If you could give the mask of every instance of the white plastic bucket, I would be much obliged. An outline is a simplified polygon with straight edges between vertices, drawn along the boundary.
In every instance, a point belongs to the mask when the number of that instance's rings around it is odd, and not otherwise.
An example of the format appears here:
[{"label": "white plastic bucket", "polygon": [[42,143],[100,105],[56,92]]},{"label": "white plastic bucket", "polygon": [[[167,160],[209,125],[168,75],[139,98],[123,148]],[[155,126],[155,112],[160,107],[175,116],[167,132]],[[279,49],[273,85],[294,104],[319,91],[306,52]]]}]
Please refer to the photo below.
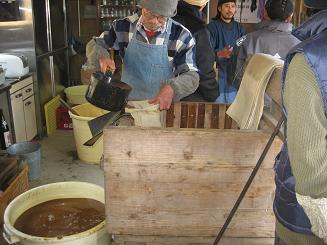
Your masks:
[{"label": "white plastic bucket", "polygon": [[80,115],[78,116],[70,112],[69,113],[70,117],[72,118],[74,135],[77,152],[79,159],[86,162],[91,163],[99,163],[103,153],[103,136],[101,136],[93,146],[85,146],[84,143],[93,137],[88,125],[88,121],[95,118],[101,116],[109,111],[104,110],[89,103],[85,104],[79,105],[72,108]]},{"label": "white plastic bucket", "polygon": [[105,220],[96,226],[86,231],[76,234],[59,238],[36,237],[21,232],[14,228],[13,225],[20,215],[27,210],[39,204],[50,200],[62,198],[87,198],[94,199],[103,203],[104,203],[104,189],[101,187],[94,184],[82,182],[60,182],[41,186],[30,190],[16,197],[7,207],[4,214],[4,231],[3,236],[9,244],[13,244],[18,243],[22,245],[37,245],[44,244],[67,245],[106,245],[110,244],[110,237],[107,233],[105,227]]}]

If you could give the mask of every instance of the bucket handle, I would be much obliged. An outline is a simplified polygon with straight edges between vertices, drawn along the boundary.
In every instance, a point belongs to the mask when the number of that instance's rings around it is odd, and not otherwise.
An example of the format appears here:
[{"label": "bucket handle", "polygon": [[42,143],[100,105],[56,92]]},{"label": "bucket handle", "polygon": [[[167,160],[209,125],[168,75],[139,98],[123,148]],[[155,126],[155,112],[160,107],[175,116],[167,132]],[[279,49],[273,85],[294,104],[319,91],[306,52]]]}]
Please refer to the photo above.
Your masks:
[{"label": "bucket handle", "polygon": [[6,225],[4,223],[3,228],[4,228],[3,231],[3,236],[7,243],[10,244],[15,244],[21,241],[20,240],[20,239],[12,234],[8,229]]}]

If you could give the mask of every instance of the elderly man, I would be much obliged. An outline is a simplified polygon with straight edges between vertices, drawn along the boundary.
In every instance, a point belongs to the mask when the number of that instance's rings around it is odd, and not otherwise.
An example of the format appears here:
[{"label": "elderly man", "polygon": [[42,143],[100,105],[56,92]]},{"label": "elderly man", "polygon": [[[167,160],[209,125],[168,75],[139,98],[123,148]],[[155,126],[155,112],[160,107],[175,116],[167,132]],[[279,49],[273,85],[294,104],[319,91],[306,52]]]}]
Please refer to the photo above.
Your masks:
[{"label": "elderly man", "polygon": [[141,100],[148,99],[150,103],[159,104],[161,110],[169,109],[173,99],[178,100],[195,92],[199,83],[199,76],[195,61],[195,42],[190,32],[180,24],[171,19],[176,13],[178,0],[142,0],[140,4],[142,8],[140,17],[136,14],[125,18],[116,20],[111,29],[103,38],[95,38],[90,41],[87,46],[87,52],[88,62],[95,64],[99,64],[102,72],[106,72],[107,69],[115,70],[115,62],[110,57],[107,49],[112,48],[119,54],[123,62],[123,68],[121,80],[130,85],[133,89],[129,97],[130,100]]}]

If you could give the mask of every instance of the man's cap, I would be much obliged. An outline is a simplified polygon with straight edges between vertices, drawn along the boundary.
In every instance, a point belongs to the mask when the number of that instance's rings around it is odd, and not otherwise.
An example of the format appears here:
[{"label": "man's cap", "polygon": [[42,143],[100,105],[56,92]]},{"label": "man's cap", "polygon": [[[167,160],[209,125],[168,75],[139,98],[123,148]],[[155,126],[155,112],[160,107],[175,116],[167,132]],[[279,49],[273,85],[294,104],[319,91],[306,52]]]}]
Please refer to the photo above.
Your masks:
[{"label": "man's cap", "polygon": [[310,8],[317,9],[327,9],[327,0],[304,0],[305,7],[306,6]]},{"label": "man's cap", "polygon": [[182,0],[185,2],[191,5],[198,6],[200,7],[203,6],[208,3],[209,0]]},{"label": "man's cap", "polygon": [[236,0],[218,0],[218,6],[224,4],[224,3],[228,3],[231,2],[236,3]]},{"label": "man's cap", "polygon": [[293,4],[291,0],[268,0],[265,5],[266,10],[269,17],[273,20],[278,20],[283,21],[293,14],[293,10],[294,10]]},{"label": "man's cap", "polygon": [[177,8],[178,0],[141,0],[140,3],[141,7],[145,8],[154,13],[163,16],[167,17],[171,17],[175,16],[177,12]]}]

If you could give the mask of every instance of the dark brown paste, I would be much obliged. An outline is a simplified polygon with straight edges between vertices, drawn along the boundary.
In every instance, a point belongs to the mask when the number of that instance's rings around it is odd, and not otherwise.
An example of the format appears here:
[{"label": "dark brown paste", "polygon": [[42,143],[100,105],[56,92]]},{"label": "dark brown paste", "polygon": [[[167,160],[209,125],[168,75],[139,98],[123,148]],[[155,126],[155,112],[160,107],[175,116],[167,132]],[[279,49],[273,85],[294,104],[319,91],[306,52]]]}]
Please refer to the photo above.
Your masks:
[{"label": "dark brown paste", "polygon": [[105,220],[105,208],[104,204],[94,199],[80,198],[68,198],[66,199],[56,199],[39,204],[25,211],[15,222],[14,227],[21,232],[34,236],[43,237],[61,237],[76,234],[85,231],[94,227]]}]

